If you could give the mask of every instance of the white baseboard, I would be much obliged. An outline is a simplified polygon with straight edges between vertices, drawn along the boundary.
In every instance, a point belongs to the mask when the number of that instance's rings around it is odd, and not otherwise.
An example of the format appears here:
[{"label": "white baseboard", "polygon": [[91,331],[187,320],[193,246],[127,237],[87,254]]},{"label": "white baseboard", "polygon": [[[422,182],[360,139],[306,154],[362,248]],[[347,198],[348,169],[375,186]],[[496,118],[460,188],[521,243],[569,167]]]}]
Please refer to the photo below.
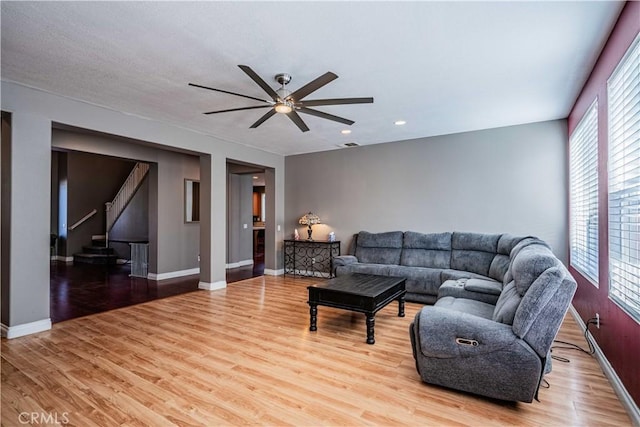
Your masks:
[{"label": "white baseboard", "polygon": [[[614,390],[631,419],[633,425],[640,426],[640,410],[624,386],[624,385],[598,345],[594,338],[591,341],[595,350],[595,355],[605,375],[609,380]],[[575,308],[570,304],[569,311],[583,332],[586,330],[586,326]]]},{"label": "white baseboard", "polygon": [[198,287],[200,289],[211,291],[213,291],[223,289],[227,287],[227,283],[224,279],[223,281],[213,282],[214,283],[204,282],[199,282]]},{"label": "white baseboard", "polygon": [[11,339],[44,331],[49,330],[52,328],[51,318],[41,320],[24,324],[13,326],[7,326],[4,324],[0,324],[1,335],[7,339]]},{"label": "white baseboard", "polygon": [[153,280],[158,281],[168,279],[194,275],[200,274],[200,268],[196,268],[190,269],[157,274],[155,273],[148,273],[147,277],[149,280]]},{"label": "white baseboard", "polygon": [[54,255],[50,257],[51,261],[58,261],[68,263],[72,263],[73,261],[73,257],[67,257],[58,255]]},{"label": "white baseboard", "polygon": [[265,267],[264,271],[264,275],[275,276],[285,275],[284,274],[284,269],[272,270],[274,269],[266,269]]},{"label": "white baseboard", "polygon": [[237,268],[245,266],[253,265],[254,263],[253,259],[248,259],[250,260],[243,260],[238,262],[226,264],[226,269],[230,269]]}]

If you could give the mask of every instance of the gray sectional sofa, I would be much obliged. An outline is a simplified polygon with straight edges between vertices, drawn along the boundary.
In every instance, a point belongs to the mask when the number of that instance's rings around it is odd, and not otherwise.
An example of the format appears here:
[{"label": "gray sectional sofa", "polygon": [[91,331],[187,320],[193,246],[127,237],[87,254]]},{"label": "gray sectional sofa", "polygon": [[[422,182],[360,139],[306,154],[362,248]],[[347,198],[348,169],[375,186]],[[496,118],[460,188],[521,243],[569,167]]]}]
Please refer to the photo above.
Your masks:
[{"label": "gray sectional sofa", "polygon": [[[399,231],[376,233],[362,231],[354,236],[348,255],[334,257],[334,269],[337,276],[355,272],[380,275],[406,277],[407,300],[429,304],[435,303],[442,284],[451,279],[475,279],[468,282],[469,291],[485,295],[488,302],[495,302],[502,290],[504,277],[509,265],[511,251],[522,239],[536,239],[531,237],[518,237],[507,234],[489,234],[458,232],[449,232],[425,234],[411,231],[403,232]],[[460,289],[453,289],[460,295]]]},{"label": "gray sectional sofa", "polygon": [[[473,298],[478,295],[463,289],[466,283],[446,282],[443,287],[445,291],[433,306],[425,306],[416,315],[410,327],[410,335],[417,370],[424,382],[504,400],[530,402],[536,398],[543,376],[551,370],[550,350],[578,285],[567,270],[544,243],[533,239],[524,239],[513,248],[510,263],[504,278],[504,287],[494,304]],[[455,287],[463,291],[456,296]]]},{"label": "gray sectional sofa", "polygon": [[337,276],[353,272],[406,277],[407,300],[432,304],[424,306],[416,315],[409,329],[416,367],[422,381],[502,400],[530,402],[536,397],[544,374],[551,370],[550,349],[577,288],[575,280],[543,241],[534,237],[518,237],[506,234],[450,233],[422,234],[413,232],[361,233],[355,237],[351,255],[338,257],[334,264]]}]

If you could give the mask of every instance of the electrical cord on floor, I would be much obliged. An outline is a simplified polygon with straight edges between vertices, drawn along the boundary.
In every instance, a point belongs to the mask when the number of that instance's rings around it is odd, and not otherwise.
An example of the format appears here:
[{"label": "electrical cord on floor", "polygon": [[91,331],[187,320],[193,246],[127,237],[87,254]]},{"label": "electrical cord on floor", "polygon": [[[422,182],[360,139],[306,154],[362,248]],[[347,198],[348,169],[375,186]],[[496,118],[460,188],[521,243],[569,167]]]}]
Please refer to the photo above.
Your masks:
[{"label": "electrical cord on floor", "polygon": [[[554,349],[561,349],[576,350],[580,351],[589,355],[593,355],[595,352],[595,348],[591,341],[589,329],[589,325],[593,324],[597,324],[597,318],[592,318],[587,321],[584,334],[584,337],[590,349],[587,350],[573,343],[568,342],[559,340],[554,340],[554,343],[558,343],[564,346],[553,346],[551,349],[552,353]],[[565,363],[569,363],[569,359],[563,357],[552,355],[552,358],[561,362]]]},{"label": "electrical cord on floor", "polygon": [[[596,318],[592,318],[587,321],[585,326],[584,337],[589,347],[589,350],[586,350],[576,344],[560,340],[555,340],[552,342],[560,344],[563,346],[552,346],[550,351],[552,354],[554,349],[561,349],[576,350],[580,351],[589,355],[593,355],[595,352],[595,348],[591,341],[589,330],[589,325],[594,324],[598,322]],[[558,356],[551,354],[551,358],[560,362],[569,363],[570,361],[569,359],[564,357]],[[541,378],[539,388],[550,388],[550,384],[545,378]]]}]

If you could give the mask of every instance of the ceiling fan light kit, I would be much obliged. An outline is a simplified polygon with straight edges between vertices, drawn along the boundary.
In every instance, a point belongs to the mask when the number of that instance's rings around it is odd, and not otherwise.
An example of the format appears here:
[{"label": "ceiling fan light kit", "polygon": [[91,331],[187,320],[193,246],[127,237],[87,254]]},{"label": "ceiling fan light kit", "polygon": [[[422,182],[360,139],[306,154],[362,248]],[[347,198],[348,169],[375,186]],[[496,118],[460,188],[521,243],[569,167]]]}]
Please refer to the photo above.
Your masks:
[{"label": "ceiling fan light kit", "polygon": [[205,112],[204,114],[215,114],[236,111],[264,108],[271,109],[249,127],[255,129],[276,113],[286,114],[303,133],[310,130],[298,114],[298,112],[345,124],[352,125],[354,121],[313,109],[307,107],[316,106],[373,103],[373,97],[359,98],[338,98],[332,99],[302,100],[308,95],[339,77],[335,73],[328,72],[319,77],[293,92],[284,87],[293,79],[288,73],[280,73],[275,76],[275,80],[282,86],[275,91],[254,71],[246,65],[238,65],[244,72],[270,96],[270,100],[262,99],[225,90],[189,83],[192,86],[228,94],[266,103],[266,105],[253,106]]}]

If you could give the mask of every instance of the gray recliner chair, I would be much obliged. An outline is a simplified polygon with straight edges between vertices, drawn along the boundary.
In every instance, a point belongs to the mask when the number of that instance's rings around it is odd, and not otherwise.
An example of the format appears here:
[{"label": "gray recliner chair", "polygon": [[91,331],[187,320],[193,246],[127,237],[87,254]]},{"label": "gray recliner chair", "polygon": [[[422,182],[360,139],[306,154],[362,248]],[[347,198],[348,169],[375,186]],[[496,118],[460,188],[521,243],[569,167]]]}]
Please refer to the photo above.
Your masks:
[{"label": "gray recliner chair", "polygon": [[542,378],[551,369],[550,349],[574,295],[577,285],[567,270],[546,245],[537,239],[527,239],[515,246],[511,254],[511,262],[504,279],[504,288],[495,304],[475,300],[472,294],[466,293],[464,298],[460,297],[441,295],[433,306],[425,306],[419,311],[410,327],[410,334],[416,366],[421,378],[425,382],[502,400],[530,402],[536,397]]}]

